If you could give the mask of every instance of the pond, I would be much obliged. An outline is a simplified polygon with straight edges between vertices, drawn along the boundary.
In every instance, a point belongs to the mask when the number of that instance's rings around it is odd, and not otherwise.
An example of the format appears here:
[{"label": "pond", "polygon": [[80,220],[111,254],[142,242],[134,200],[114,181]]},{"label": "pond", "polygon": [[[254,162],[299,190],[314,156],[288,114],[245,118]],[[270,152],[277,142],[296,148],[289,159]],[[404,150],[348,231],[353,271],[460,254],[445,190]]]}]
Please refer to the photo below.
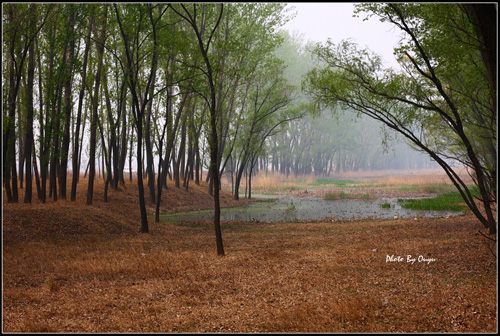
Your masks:
[{"label": "pond", "polygon": [[[221,209],[221,221],[257,221],[261,222],[292,221],[296,220],[347,219],[353,220],[370,218],[383,219],[425,217],[434,218],[461,215],[463,212],[445,211],[415,210],[402,208],[397,198],[381,198],[374,200],[344,199],[340,200],[327,200],[320,198],[306,197],[255,195],[259,200],[251,203],[247,206]],[[213,210],[163,215],[163,219],[169,221],[186,221],[213,220]],[[383,208],[381,204],[390,205]]]}]

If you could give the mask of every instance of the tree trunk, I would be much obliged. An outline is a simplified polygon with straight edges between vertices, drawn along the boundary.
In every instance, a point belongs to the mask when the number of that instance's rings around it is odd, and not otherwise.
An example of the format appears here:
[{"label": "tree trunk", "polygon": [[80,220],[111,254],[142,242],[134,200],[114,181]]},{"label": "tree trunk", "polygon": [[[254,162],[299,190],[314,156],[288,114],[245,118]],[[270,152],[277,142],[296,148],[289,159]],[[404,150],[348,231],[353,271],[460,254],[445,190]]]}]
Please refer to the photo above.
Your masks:
[{"label": "tree trunk", "polygon": [[[8,71],[9,75],[8,100],[8,117],[3,119],[3,126],[5,131],[3,133],[3,182],[6,192],[7,198],[7,202],[16,202],[13,197],[11,183],[11,176],[10,172],[11,166],[11,162],[15,160],[11,155],[12,151],[10,147],[14,146],[15,140],[15,128],[14,130],[16,101],[17,92],[15,71],[14,64],[14,55],[10,54],[8,59],[9,65]],[[11,22],[15,22],[16,18],[14,13],[13,6],[8,6],[8,17]]]},{"label": "tree trunk", "polygon": [[97,41],[99,41],[97,45],[98,57],[98,67],[96,75],[93,99],[92,109],[91,124],[90,147],[89,161],[90,163],[89,179],[88,184],[86,205],[91,205],[93,198],[93,191],[95,174],[96,154],[96,133],[97,129],[98,107],[98,103],[99,89],[103,65],[104,43],[106,36],[107,7],[105,7],[101,33]]},{"label": "tree trunk", "polygon": [[[105,168],[102,169],[104,178],[105,178],[104,197],[104,202],[108,202],[108,188],[111,181],[112,180],[111,175],[111,155],[108,155],[108,152],[106,148],[103,128],[98,117],[97,121],[100,132],[101,138],[101,143],[103,164],[105,164]],[[109,110],[110,108],[110,103],[108,107]]]},{"label": "tree trunk", "polygon": [[65,115],[64,123],[63,138],[61,152],[61,159],[59,181],[59,190],[60,198],[66,199],[67,171],[67,164],[69,152],[70,134],[70,125],[72,105],[71,101],[72,85],[72,68],[75,46],[75,39],[73,35],[75,21],[74,10],[70,9],[70,14],[68,18],[68,26],[69,54],[66,61],[67,65],[64,99],[65,104],[64,107],[64,117]]},{"label": "tree trunk", "polygon": [[[42,77],[40,70],[38,76],[39,82],[38,81],[39,97],[39,106],[40,114],[39,112],[40,135],[40,167],[41,189],[41,202],[44,203],[46,202],[46,182],[48,170],[49,153],[50,143],[50,129],[47,125],[49,120],[45,120],[45,125],[44,122],[44,115],[43,111],[45,110],[46,119],[48,119],[48,103],[45,103],[44,98],[43,92]],[[40,52],[40,48],[38,46],[37,51],[38,65],[39,69],[42,69],[42,65]],[[48,78],[51,78],[51,74],[52,68],[49,61],[49,69]],[[46,100],[48,100],[46,96]]]},{"label": "tree trunk", "polygon": [[79,166],[80,158],[79,151],[80,145],[79,136],[80,130],[83,101],[85,90],[88,56],[90,48],[91,38],[91,33],[93,28],[94,22],[94,10],[92,10],[89,20],[89,26],[87,35],[83,61],[82,78],[82,82],[79,94],[79,98],[77,116],[74,138],[73,161],[72,163],[73,171],[71,193],[71,201],[76,201],[76,192],[77,184],[79,179],[80,171],[80,164]]},{"label": "tree trunk", "polygon": [[[107,115],[107,119],[109,124],[109,141],[107,153],[105,149],[106,177],[106,181],[105,190],[107,193],[107,187],[110,182],[115,191],[118,185],[114,186],[111,166],[115,167],[114,172],[115,176],[117,174],[118,158],[118,150],[116,132],[116,127],[120,117],[121,112],[119,109],[118,113],[116,123],[113,117],[113,113],[112,108],[108,87],[108,80],[107,75],[105,70],[103,76],[103,87],[104,89]],[[103,133],[101,137],[104,145],[104,136]],[[105,192],[106,200],[108,195]]]},{"label": "tree trunk", "polygon": [[147,220],[147,216],[145,204],[144,189],[143,183],[142,154],[142,122],[140,121],[136,124],[138,125],[137,138],[137,172],[138,186],[139,198],[141,217],[141,226],[140,233],[148,233],[149,229]]},{"label": "tree trunk", "polygon": [[37,196],[40,201],[42,198],[41,188],[40,184],[40,180],[37,162],[36,161],[36,151],[35,147],[34,138],[32,140],[32,164],[34,169],[35,175],[35,179],[37,190]]},{"label": "tree trunk", "polygon": [[147,105],[147,111],[145,129],[145,138],[146,160],[147,165],[146,165],[148,181],[149,194],[151,203],[156,203],[155,194],[155,178],[153,170],[154,170],[154,162],[152,145],[151,138],[151,123],[153,99],[152,99],[154,92],[155,83],[156,75],[156,69],[153,69],[152,80],[149,96],[151,97]]},{"label": "tree trunk", "polygon": [[115,172],[116,187],[118,187],[118,182],[125,184],[124,173],[123,175],[127,153],[127,122],[126,103],[127,99],[126,98],[126,88],[124,85],[122,96],[121,105],[122,113],[121,111],[122,119],[122,123],[121,138],[120,145],[121,145],[118,168],[118,172]]},{"label": "tree trunk", "polygon": [[[24,177],[24,170],[25,156],[24,152],[25,146],[25,142],[24,144],[26,134],[25,131],[27,119],[26,118],[27,111],[24,111],[27,109],[26,104],[21,104],[21,95],[18,95],[18,105],[20,107],[17,111],[18,115],[17,119],[18,133],[17,131],[18,137],[18,175],[19,189],[23,189]],[[23,87],[25,88],[27,84],[25,78],[23,78]],[[25,93],[26,95],[26,89],[24,89]],[[27,100],[24,97],[23,100]]]},{"label": "tree trunk", "polygon": [[[25,145],[26,163],[26,183],[24,203],[32,203],[32,153],[34,149],[33,145],[34,143],[33,127],[34,107],[33,95],[34,83],[35,57],[34,42],[29,47],[29,51],[27,75],[26,97],[27,101],[26,131]],[[33,27],[36,16],[36,4],[30,4],[31,24]],[[33,154],[33,162],[36,158]],[[34,163],[36,167],[36,162],[34,162]]]},{"label": "tree trunk", "polygon": [[[183,165],[185,154],[186,131],[186,126],[187,114],[189,113],[185,113],[182,118],[181,135],[181,140],[177,156],[177,160],[175,160],[174,165],[174,170],[175,186],[180,189],[180,176],[185,174],[184,173],[184,163]],[[188,108],[188,112],[190,111]]]},{"label": "tree trunk", "polygon": [[[214,225],[216,238],[217,252],[218,255],[223,256],[224,252],[220,221],[220,209],[219,180],[218,155],[219,157],[218,148],[217,121],[216,92],[211,62],[208,57],[208,49],[213,34],[209,37],[206,47],[202,35],[195,20],[184,17],[192,27],[197,37],[200,50],[206,66],[206,74],[210,90],[210,101],[209,105],[210,117],[210,137],[209,141],[211,162],[210,163],[210,167],[214,188],[213,187],[214,201]],[[222,17],[224,4],[220,4],[220,12],[212,34],[216,33],[214,29],[218,27]],[[183,9],[186,13],[189,13],[185,6],[181,5]]]}]

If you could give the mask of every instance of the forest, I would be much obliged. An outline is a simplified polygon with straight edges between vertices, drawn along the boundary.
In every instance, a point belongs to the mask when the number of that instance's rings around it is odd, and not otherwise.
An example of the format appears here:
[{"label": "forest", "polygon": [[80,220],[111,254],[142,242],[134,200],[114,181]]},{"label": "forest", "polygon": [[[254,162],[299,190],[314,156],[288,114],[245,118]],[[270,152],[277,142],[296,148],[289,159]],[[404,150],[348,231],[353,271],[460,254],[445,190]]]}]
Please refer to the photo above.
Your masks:
[{"label": "forest", "polygon": [[[86,204],[92,205],[94,179],[105,179],[105,201],[108,188],[117,189],[136,173],[141,213],[141,232],[148,232],[145,198],[159,208],[167,179],[174,179],[177,188],[186,188],[202,179],[209,181],[216,211],[221,178],[225,175],[232,180],[234,198],[238,199],[243,176],[251,176],[260,171],[278,171],[283,174],[328,176],[338,171],[443,167],[471,208],[486,226],[492,226],[491,204],[496,201],[496,120],[490,69],[476,42],[484,43],[470,18],[475,7],[453,6],[447,19],[464,32],[464,36],[442,35],[442,40],[424,33],[439,29],[447,33],[447,27],[436,24],[434,18],[445,8],[395,7],[387,15],[383,7],[360,5],[360,10],[384,17],[409,34],[408,45],[401,44],[401,63],[408,74],[382,71],[377,59],[347,43],[337,46],[308,43],[279,28],[294,15],[289,5],[276,3],[204,4],[41,4],[4,4],[3,14],[3,184],[8,202],[19,202],[18,188],[26,188],[23,202],[30,203],[35,190],[39,200],[75,199],[75,191],[81,174],[88,178]],[[468,189],[456,174],[451,162],[458,162],[468,168],[480,188],[488,219],[482,216]],[[465,41],[470,66],[454,74],[455,59],[450,58],[460,44]],[[406,23],[407,18],[426,21],[425,31],[420,38]],[[445,39],[455,39],[448,49],[433,47]],[[360,87],[347,87],[358,80],[348,79],[346,73],[359,78]],[[433,51],[424,54],[422,44]],[[332,78],[338,87],[329,87]],[[446,67],[440,64],[444,58],[448,62]],[[477,89],[469,90],[472,82]]]},{"label": "forest", "polygon": [[[2,3],[2,127],[2,332],[237,333],[297,332],[304,333],[481,332],[498,333],[497,156],[497,3],[357,3],[352,6],[355,19],[387,22],[401,37],[393,52],[399,68],[388,68],[381,56],[350,39],[322,41],[306,41],[300,33],[284,29],[297,13],[291,3]],[[302,9],[320,11],[321,4],[304,2]]]}]

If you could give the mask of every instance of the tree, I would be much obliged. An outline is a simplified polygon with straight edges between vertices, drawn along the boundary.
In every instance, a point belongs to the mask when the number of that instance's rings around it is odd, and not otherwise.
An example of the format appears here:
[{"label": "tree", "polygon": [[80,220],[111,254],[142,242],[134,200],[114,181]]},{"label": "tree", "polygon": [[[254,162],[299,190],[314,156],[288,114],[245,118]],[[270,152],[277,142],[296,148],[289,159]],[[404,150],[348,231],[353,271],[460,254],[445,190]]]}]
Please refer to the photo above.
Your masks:
[{"label": "tree", "polygon": [[87,71],[88,57],[91,45],[91,35],[94,23],[94,16],[95,8],[93,5],[89,14],[89,24],[85,41],[85,47],[83,57],[83,62],[81,72],[81,86],[79,91],[79,95],[75,129],[74,128],[73,146],[72,169],[73,173],[72,177],[71,194],[70,199],[75,202],[76,199],[76,191],[80,173],[80,167],[79,163],[80,155],[80,131],[82,119],[82,109],[83,107],[85,90],[87,78]]},{"label": "tree", "polygon": [[250,176],[256,158],[261,152],[267,138],[272,135],[278,127],[292,120],[300,118],[304,113],[300,110],[290,106],[294,98],[294,88],[286,84],[286,80],[282,77],[282,67],[280,63],[277,59],[273,59],[259,69],[256,74],[257,80],[253,82],[248,99],[248,106],[244,106],[248,111],[247,117],[243,124],[243,130],[239,141],[241,142],[239,160],[239,167],[236,174],[234,197],[237,201],[239,198],[239,188],[242,175],[247,166],[250,170]]},{"label": "tree", "polygon": [[[329,41],[325,44],[316,46],[315,56],[327,66],[311,70],[303,86],[315,99],[319,106],[350,108],[381,122],[404,136],[417,148],[431,156],[444,170],[464,199],[467,205],[483,225],[488,228],[490,233],[496,233],[496,225],[491,206],[496,200],[495,192],[496,178],[492,173],[496,169],[492,164],[488,153],[482,150],[484,140],[494,142],[496,137],[496,113],[490,98],[488,80],[484,66],[477,66],[480,52],[476,43],[471,38],[472,27],[459,6],[450,4],[373,4],[363,7],[393,24],[406,34],[408,40],[397,50],[404,72],[397,73],[389,69],[382,70],[380,58],[367,50],[360,50],[353,43],[345,42],[336,45]],[[481,195],[479,202],[484,206],[485,217],[468,187],[451,164],[450,160],[461,162],[472,170],[472,175]],[[452,146],[442,146],[451,142]]]},{"label": "tree", "polygon": [[[149,102],[153,98],[151,92],[158,65],[158,51],[157,28],[158,23],[168,7],[166,7],[155,16],[153,9],[156,8],[152,5],[129,5],[124,8],[125,14],[121,14],[117,4],[114,7],[117,21],[122,39],[124,51],[126,58],[126,63],[121,65],[126,81],[132,95],[134,125],[135,125],[137,133],[137,169],[139,197],[139,201],[141,216],[141,227],[140,232],[145,233],[149,232],[144,193],[142,161],[143,125],[147,107]],[[143,60],[144,56],[139,54],[140,48],[149,49],[144,52],[150,55],[149,73],[146,77],[146,81],[143,92],[140,91],[142,87],[139,76],[145,66]],[[151,39],[151,49],[145,48],[141,36],[147,28],[151,29],[147,34]],[[127,26],[124,25],[122,15],[125,15],[127,19]],[[129,24],[129,20],[136,24]]]},{"label": "tree", "polygon": [[[248,116],[250,110],[245,106],[251,89],[259,79],[259,75],[265,74],[266,70],[273,71],[274,64],[268,60],[275,58],[274,52],[282,42],[282,38],[276,31],[290,18],[286,15],[285,4],[269,3],[227,5],[225,12],[224,23],[215,41],[214,51],[218,78],[218,86],[217,105],[220,112],[218,121],[219,131],[219,155],[218,160],[219,176],[222,175],[230,158],[234,159],[234,150],[242,128],[242,124]],[[268,66],[256,76],[256,68]]]},{"label": "tree", "polygon": [[[17,174],[15,164],[15,138],[16,140],[15,127],[16,103],[24,70],[24,65],[30,47],[49,17],[51,7],[48,7],[44,14],[39,22],[31,19],[25,20],[22,18],[30,18],[30,10],[34,11],[33,6],[31,9],[24,5],[20,6],[17,4],[7,4],[5,8],[7,15],[7,23],[5,26],[4,40],[5,46],[4,50],[8,53],[8,71],[7,104],[3,110],[9,113],[3,116],[4,127],[3,128],[3,182],[6,189],[7,198],[8,202],[18,202],[17,187]],[[30,24],[38,24],[31,28]]]},{"label": "tree", "polygon": [[[33,99],[34,78],[35,64],[35,53],[34,42],[29,44],[28,57],[27,80],[26,92],[27,104],[26,138],[25,136],[26,169],[26,182],[24,203],[31,203],[32,199],[32,177],[31,173],[32,167],[31,153],[33,149],[34,138],[33,131],[34,104]],[[36,27],[36,4],[30,4],[30,14],[31,26],[32,28]]]},{"label": "tree", "polygon": [[[211,132],[209,141],[210,149],[210,168],[215,187],[214,190],[214,225],[216,238],[217,254],[223,256],[224,252],[220,221],[219,175],[217,163],[218,161],[218,145],[217,122],[218,112],[216,108],[216,85],[212,65],[212,61],[209,56],[209,50],[214,37],[223,15],[224,5],[222,4],[218,5],[219,8],[218,13],[211,13],[212,7],[203,4],[199,9],[198,4],[192,4],[189,8],[185,5],[180,5],[180,10],[172,6],[173,10],[191,26],[195,35],[199,49],[203,59],[204,67],[200,69],[206,77],[209,91],[206,95],[202,95],[209,108],[210,121],[210,130]],[[207,25],[207,21],[211,21],[211,27]],[[197,10],[201,9],[201,13]]]},{"label": "tree", "polygon": [[102,21],[100,24],[101,30],[98,36],[97,27],[94,32],[95,39],[97,42],[97,51],[98,53],[97,58],[98,66],[96,74],[94,89],[94,93],[92,97],[92,106],[91,125],[89,165],[90,170],[89,174],[86,205],[91,205],[93,198],[93,190],[95,174],[96,145],[97,137],[97,131],[99,100],[99,93],[102,74],[106,34],[106,26],[108,11],[106,6],[103,7]]},{"label": "tree", "polygon": [[67,35],[68,53],[67,58],[65,61],[66,68],[64,90],[64,126],[61,153],[61,159],[59,179],[59,194],[62,199],[66,199],[67,168],[70,140],[70,125],[72,105],[71,101],[72,87],[72,72],[75,50],[75,42],[76,38],[74,33],[75,25],[75,14],[76,6],[72,5],[68,5],[68,10],[69,12],[67,24]]},{"label": "tree", "polygon": [[[81,162],[89,158],[84,177],[88,174],[87,203],[92,204],[94,197],[94,184],[100,153],[105,174],[105,202],[109,185],[118,190],[118,182],[125,183],[123,172],[128,149],[129,171],[137,163],[141,232],[149,232],[144,189],[149,188],[149,201],[156,201],[158,221],[162,188],[166,187],[166,179],[173,161],[179,184],[183,177],[186,190],[191,179],[200,182],[200,167],[209,155],[209,166],[216,219],[220,217],[219,191],[221,186],[220,178],[244,133],[251,134],[251,143],[246,147],[243,168],[252,170],[260,154],[265,152],[266,137],[278,130],[284,108],[273,109],[272,103],[288,99],[291,91],[276,67],[274,51],[283,39],[275,32],[287,20],[285,4],[249,4],[123,4],[108,5],[8,4],[4,5],[4,114],[3,145],[4,185],[8,201],[16,201],[18,184],[23,187],[23,173],[26,168],[26,203],[32,198],[31,169],[35,170],[38,193],[42,203],[46,202],[48,181],[48,197],[65,199],[67,170],[72,168],[71,200],[75,201]],[[224,255],[219,219],[214,222],[218,254]],[[155,188],[153,162],[158,162],[157,194]],[[143,171],[147,171],[149,185],[143,186]],[[72,167],[68,168],[70,147],[72,152]],[[250,109],[250,100],[259,107]]]}]

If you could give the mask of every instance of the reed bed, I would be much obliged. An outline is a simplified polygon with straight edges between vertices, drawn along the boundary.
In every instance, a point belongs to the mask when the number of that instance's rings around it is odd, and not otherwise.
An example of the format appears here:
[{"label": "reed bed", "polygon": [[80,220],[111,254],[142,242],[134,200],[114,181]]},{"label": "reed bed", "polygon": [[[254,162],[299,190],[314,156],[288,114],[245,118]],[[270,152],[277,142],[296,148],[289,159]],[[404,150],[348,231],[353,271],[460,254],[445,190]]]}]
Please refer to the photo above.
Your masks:
[{"label": "reed bed", "polygon": [[[431,170],[384,171],[369,171],[343,172],[324,177],[325,176],[305,175],[295,176],[291,174],[287,176],[276,172],[261,172],[252,178],[252,192],[270,192],[296,190],[304,190],[314,188],[319,188],[322,186],[321,181],[325,181],[329,180],[334,181],[351,180],[356,182],[359,186],[388,187],[392,188],[397,187],[413,186],[424,190],[427,186],[431,191],[441,187],[446,190],[453,189],[453,184],[443,171],[435,169]],[[231,181],[225,176],[223,180],[223,187],[227,190],[231,190]],[[462,171],[461,177],[467,183],[472,183],[472,179]],[[240,192],[245,192],[246,183],[243,179],[240,188]]]}]

